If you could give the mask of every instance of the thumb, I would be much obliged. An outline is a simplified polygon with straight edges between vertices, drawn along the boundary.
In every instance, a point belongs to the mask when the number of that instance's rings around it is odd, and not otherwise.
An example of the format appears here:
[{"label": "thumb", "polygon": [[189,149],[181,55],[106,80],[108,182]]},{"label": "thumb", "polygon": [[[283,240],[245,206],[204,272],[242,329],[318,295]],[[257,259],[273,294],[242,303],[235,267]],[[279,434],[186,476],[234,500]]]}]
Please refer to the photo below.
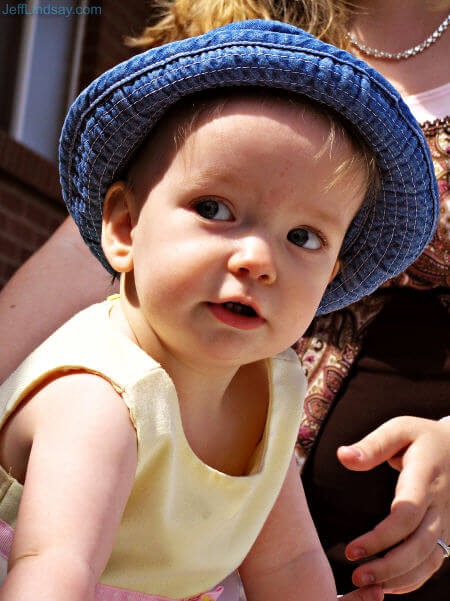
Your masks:
[{"label": "thumb", "polygon": [[352,591],[352,592],[342,596],[339,596],[339,601],[382,601],[384,598],[384,594],[381,585],[371,585],[373,586],[366,587]]},{"label": "thumb", "polygon": [[367,471],[379,465],[385,461],[389,461],[394,468],[401,469],[401,457],[409,445],[414,439],[414,418],[404,417],[398,417],[390,420],[385,423],[353,445],[339,447],[337,454],[339,461],[347,468],[356,471]]}]

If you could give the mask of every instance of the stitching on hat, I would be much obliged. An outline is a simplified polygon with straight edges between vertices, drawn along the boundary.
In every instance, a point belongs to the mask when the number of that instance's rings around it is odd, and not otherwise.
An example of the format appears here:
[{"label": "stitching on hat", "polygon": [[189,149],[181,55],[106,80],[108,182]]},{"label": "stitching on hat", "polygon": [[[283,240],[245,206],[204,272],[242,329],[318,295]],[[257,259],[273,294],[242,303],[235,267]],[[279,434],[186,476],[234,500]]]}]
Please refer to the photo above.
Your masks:
[{"label": "stitching on hat", "polygon": [[[99,180],[99,186],[98,197],[99,199],[102,179],[103,181],[104,174],[111,160],[116,156],[118,151],[129,136],[126,137],[120,145],[115,148],[107,163]],[[98,239],[98,234],[97,229],[92,219],[91,202],[91,196],[89,193],[87,199],[87,204],[88,212],[91,218],[93,229],[90,226],[90,224],[86,224],[89,231],[91,235],[94,231]],[[381,255],[377,264],[361,283],[362,284],[369,278],[376,269],[379,263],[383,259],[387,249],[386,249],[384,253]],[[416,202],[416,207],[414,223],[414,231],[416,231],[417,215],[417,198],[416,193],[414,193],[414,198]],[[271,67],[271,71],[284,71],[292,74],[293,71],[289,69],[282,69]],[[195,74],[188,77],[184,78],[178,81],[204,76],[204,74]],[[155,79],[151,82],[147,82],[138,88],[132,91],[133,93],[137,92],[140,88],[151,84],[152,82],[154,85]],[[113,110],[121,101],[126,99],[126,96],[117,101],[108,111]],[[88,178],[88,192],[90,188],[90,181],[93,170],[92,165],[90,171]],[[153,90],[149,95],[153,94],[157,92],[171,84],[166,84],[166,86],[162,86],[159,88]],[[214,71],[209,71],[208,74],[212,74],[215,72],[221,72],[231,69],[227,68],[225,69],[218,69]],[[398,205],[398,201],[396,192],[394,190],[393,198],[396,207]],[[365,262],[365,260],[358,268],[354,269],[353,273],[358,273],[362,268]],[[337,289],[343,286],[344,282],[349,280],[343,279],[341,284],[332,291],[334,295]],[[373,101],[377,104],[380,104],[376,97],[374,98],[371,92],[370,96],[372,101]],[[260,52],[259,55],[274,56],[275,53],[268,53]],[[383,204],[384,208],[384,212],[386,213],[386,196],[384,192],[384,200]],[[93,249],[95,253],[100,259],[101,255],[95,246]],[[394,161],[395,169],[401,174],[401,172],[396,161]],[[371,111],[377,122],[381,122],[380,118],[375,114]],[[304,52],[309,49],[303,49],[293,48],[298,52]],[[371,126],[369,126],[373,133],[376,139],[379,135],[375,132]],[[354,287],[352,290],[346,291],[346,296],[349,296],[355,289]],[[253,67],[240,66],[240,70],[249,69]],[[112,136],[117,132],[119,128],[117,128],[111,135],[106,142],[107,143]],[[91,145],[91,150],[88,152],[92,153],[92,147],[98,139],[99,135]],[[305,58],[301,58],[305,62],[314,62],[316,65],[315,61],[309,60]],[[390,148],[387,148],[387,154],[392,156],[392,152]],[[71,194],[72,188],[71,181],[69,181],[69,191]],[[193,65],[204,62],[202,61],[196,61],[195,63],[191,63],[191,66],[195,66]],[[294,61],[294,57],[285,57],[283,58]],[[345,95],[347,92],[338,86],[335,87],[339,88]],[[69,153],[70,162],[72,162],[72,153]],[[211,48],[201,49],[204,51],[211,51]],[[175,70],[177,70],[187,68],[184,66],[182,66]],[[357,257],[358,253],[352,258],[353,262]],[[398,251],[396,256],[391,264],[394,262],[400,251]],[[137,102],[142,101],[145,96],[136,101]],[[235,56],[239,56],[242,52],[240,53],[234,53]],[[411,174],[411,169],[408,163],[407,166]],[[87,166],[83,170],[83,174],[85,174]],[[322,65],[321,69],[327,68],[326,66]],[[352,99],[357,102],[360,102],[359,99]],[[327,303],[329,304],[323,306],[323,308],[327,307],[331,303]],[[313,87],[309,86],[310,89],[316,91]],[[404,181],[402,175],[401,178],[404,186]],[[409,211],[406,218],[409,220]],[[161,77],[161,78],[166,76],[165,72]],[[372,82],[375,84],[379,86],[378,82]],[[422,174],[422,181],[424,184],[424,178]],[[350,65],[355,70],[355,66],[350,64]],[[284,47],[280,50],[286,50],[286,47]],[[390,241],[392,241],[393,234],[392,233]],[[330,56],[334,60],[336,60],[335,57]],[[86,131],[86,135],[88,134],[90,130]],[[233,56],[230,52],[228,56]],[[372,225],[373,220],[369,221]],[[424,232],[421,239],[425,236]],[[387,170],[390,172],[393,170],[389,169]],[[172,69],[172,73],[176,71]],[[93,164],[95,166],[96,159]],[[315,52],[316,55],[320,52]],[[309,53],[314,52],[310,50]],[[71,151],[74,147],[73,144]],[[334,300],[333,303],[338,301]],[[328,70],[332,70],[329,67]],[[401,247],[403,249],[403,243]],[[339,298],[343,298],[341,295]],[[298,57],[295,57],[296,58],[298,61]],[[368,257],[366,261],[370,258]],[[136,77],[136,74],[133,75]]]},{"label": "stitching on hat", "polygon": [[[93,110],[103,99],[106,95],[110,94],[116,89],[129,82],[142,76],[147,72],[161,68],[179,60],[191,56],[197,56],[208,52],[212,52],[224,48],[229,48],[235,46],[249,46],[269,48],[307,54],[329,58],[341,64],[350,66],[354,71],[358,71],[362,75],[367,76],[367,71],[363,69],[356,63],[350,62],[341,56],[306,47],[283,43],[281,46],[275,43],[270,43],[259,40],[253,40],[243,39],[241,40],[233,40],[229,42],[221,42],[211,46],[205,46],[197,50],[193,49],[186,51],[180,52],[172,56],[164,58],[156,63],[145,66],[138,71],[120,79],[111,85],[83,112],[75,129],[73,136],[73,143],[69,152],[69,156],[72,154],[78,132],[87,114]],[[372,81],[390,97],[392,101],[397,102],[397,98],[392,93],[382,82],[375,80],[376,70],[370,76]],[[315,40],[312,36],[304,31],[304,39],[311,41]],[[294,34],[281,33],[277,32],[284,37],[291,36]],[[190,64],[198,64],[198,61]]]}]

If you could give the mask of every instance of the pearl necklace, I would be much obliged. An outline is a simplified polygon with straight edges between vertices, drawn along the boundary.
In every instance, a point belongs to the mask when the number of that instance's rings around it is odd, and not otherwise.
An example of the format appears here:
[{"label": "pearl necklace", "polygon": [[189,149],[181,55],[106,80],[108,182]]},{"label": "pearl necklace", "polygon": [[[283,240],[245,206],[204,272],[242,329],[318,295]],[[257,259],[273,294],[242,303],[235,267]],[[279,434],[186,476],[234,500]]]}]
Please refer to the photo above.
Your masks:
[{"label": "pearl necklace", "polygon": [[430,36],[420,44],[417,45],[402,52],[396,53],[391,53],[368,47],[358,41],[353,34],[349,33],[347,35],[351,45],[357,48],[362,53],[372,57],[393,60],[398,60],[407,59],[422,52],[438,40],[448,27],[450,20],[450,13],[446,18]]}]

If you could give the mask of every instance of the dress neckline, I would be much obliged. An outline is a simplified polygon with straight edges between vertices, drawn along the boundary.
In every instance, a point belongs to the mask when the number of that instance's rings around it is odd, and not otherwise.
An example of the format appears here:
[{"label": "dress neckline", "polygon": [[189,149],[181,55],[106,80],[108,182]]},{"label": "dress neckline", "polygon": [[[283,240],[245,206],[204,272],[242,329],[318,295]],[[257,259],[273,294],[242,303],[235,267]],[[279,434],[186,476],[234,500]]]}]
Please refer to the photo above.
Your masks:
[{"label": "dress neckline", "polygon": [[173,394],[169,397],[176,400],[172,405],[174,421],[177,438],[194,462],[207,471],[230,481],[235,480],[240,481],[253,480],[263,474],[270,443],[270,426],[272,419],[274,400],[274,390],[272,374],[273,367],[271,358],[265,359],[264,364],[266,369],[269,391],[269,398],[265,426],[260,441],[256,446],[248,462],[251,467],[255,461],[257,472],[250,468],[250,472],[239,476],[235,476],[221,471],[203,461],[193,450],[186,436],[183,425],[177,390],[172,379],[162,365],[149,355],[118,328],[114,324],[110,317],[110,313],[113,307],[113,303],[120,299],[120,295],[116,294],[109,297],[102,304],[105,308],[104,315],[109,328],[127,345],[140,362],[148,365],[147,373],[159,369],[163,374]]}]

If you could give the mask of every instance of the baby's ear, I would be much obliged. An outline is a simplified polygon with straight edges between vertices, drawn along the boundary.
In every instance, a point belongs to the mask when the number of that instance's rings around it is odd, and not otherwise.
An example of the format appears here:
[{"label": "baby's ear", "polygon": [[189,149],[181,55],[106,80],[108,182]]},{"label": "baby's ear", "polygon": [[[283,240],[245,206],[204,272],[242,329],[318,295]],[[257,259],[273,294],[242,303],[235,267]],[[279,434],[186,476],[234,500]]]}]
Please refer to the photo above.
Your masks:
[{"label": "baby's ear", "polygon": [[132,193],[124,181],[117,181],[108,190],[105,197],[103,212],[101,244],[105,255],[110,265],[116,272],[123,273],[131,271],[133,267],[132,240],[131,234],[133,227],[133,208],[134,206]]},{"label": "baby's ear", "polygon": [[341,264],[340,259],[337,259],[332,271],[332,272],[328,281],[328,284],[332,281],[337,274],[341,266]]}]

